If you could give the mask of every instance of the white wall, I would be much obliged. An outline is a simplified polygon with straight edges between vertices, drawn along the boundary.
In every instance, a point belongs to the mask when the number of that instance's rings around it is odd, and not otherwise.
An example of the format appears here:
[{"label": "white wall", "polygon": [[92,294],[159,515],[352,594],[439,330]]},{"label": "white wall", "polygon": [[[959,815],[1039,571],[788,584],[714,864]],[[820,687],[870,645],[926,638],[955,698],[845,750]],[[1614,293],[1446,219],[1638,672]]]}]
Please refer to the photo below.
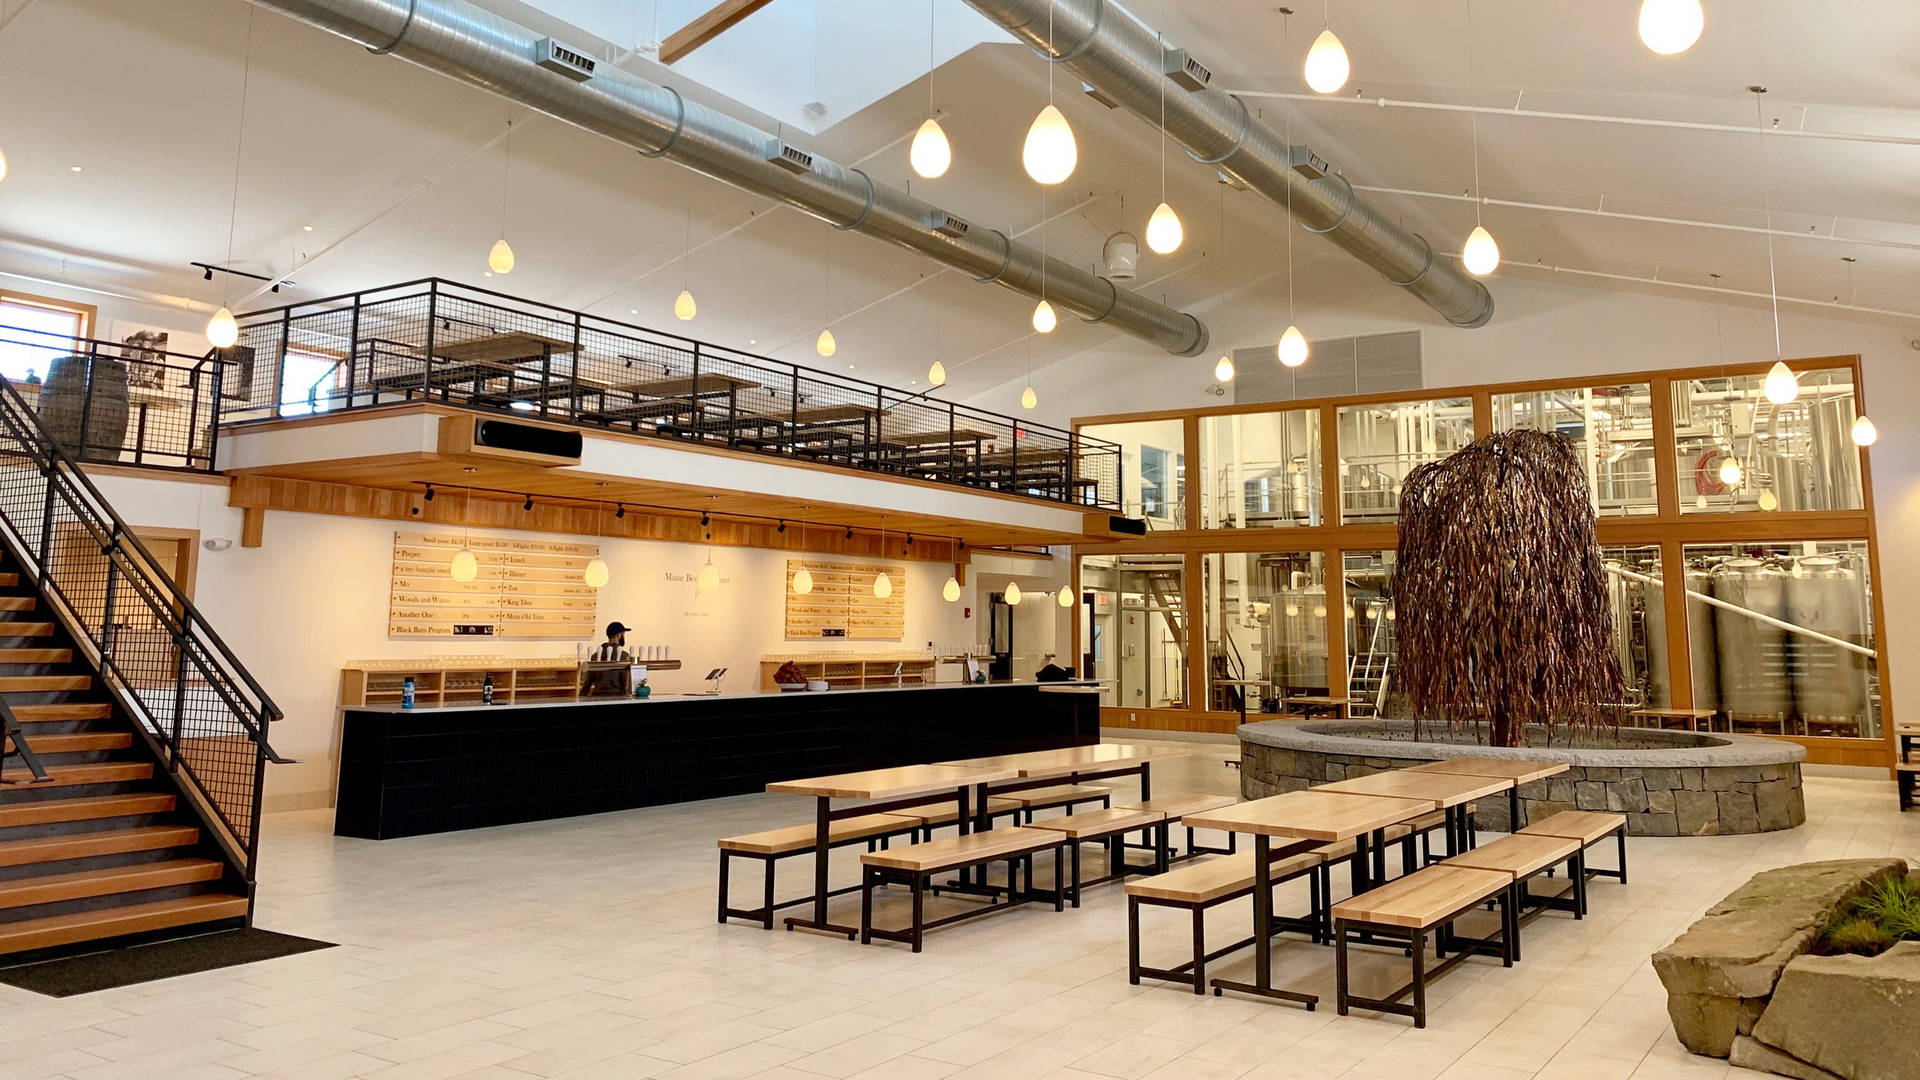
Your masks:
[{"label": "white wall", "polygon": [[[339,671],[352,660],[481,653],[514,656],[574,656],[575,642],[491,639],[483,642],[387,640],[386,627],[393,535],[405,522],[269,512],[263,547],[201,552],[194,600],[217,631],[287,715],[271,734],[276,750],[300,763],[268,770],[269,809],[329,805],[336,747]],[[782,634],[786,552],[725,547],[711,549],[723,583],[715,593],[696,594],[692,580],[708,555],[703,545],[601,539],[612,580],[600,593],[597,623],[618,619],[633,628],[629,644],[669,644],[684,668],[651,677],[656,694],[702,689],[701,677],[711,667],[730,667],[726,690],[755,689],[762,656],[828,651],[887,652],[957,646],[974,639],[975,588],[970,584],[957,604],[947,604],[940,595],[950,564],[884,559],[907,568],[905,637],[899,642],[788,641]],[[240,512],[225,506],[225,487],[181,481],[114,476],[95,478],[104,495],[131,525],[200,530],[203,539],[240,537]],[[878,566],[883,560],[852,559]]]}]

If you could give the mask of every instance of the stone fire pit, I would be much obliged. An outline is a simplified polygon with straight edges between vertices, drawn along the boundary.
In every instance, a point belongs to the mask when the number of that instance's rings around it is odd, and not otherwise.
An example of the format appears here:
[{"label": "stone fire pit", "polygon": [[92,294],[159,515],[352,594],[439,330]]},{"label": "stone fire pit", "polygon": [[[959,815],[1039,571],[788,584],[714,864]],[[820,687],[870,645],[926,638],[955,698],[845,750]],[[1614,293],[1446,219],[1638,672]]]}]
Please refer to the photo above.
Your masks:
[{"label": "stone fire pit", "polygon": [[[1520,787],[1522,816],[1529,821],[1572,808],[1626,813],[1631,834],[1664,836],[1745,834],[1794,828],[1806,821],[1800,767],[1806,751],[1797,744],[1756,737],[1631,728],[1585,733],[1556,732],[1550,746],[1544,728],[1530,728],[1532,747],[1498,748],[1478,743],[1472,729],[1455,732],[1425,726],[1416,738],[1411,721],[1374,720],[1312,723],[1264,720],[1240,727],[1243,797],[1252,799],[1329,782],[1451,757],[1505,757],[1569,762],[1568,772]],[[1482,828],[1508,829],[1506,798],[1481,800],[1476,815]]]}]

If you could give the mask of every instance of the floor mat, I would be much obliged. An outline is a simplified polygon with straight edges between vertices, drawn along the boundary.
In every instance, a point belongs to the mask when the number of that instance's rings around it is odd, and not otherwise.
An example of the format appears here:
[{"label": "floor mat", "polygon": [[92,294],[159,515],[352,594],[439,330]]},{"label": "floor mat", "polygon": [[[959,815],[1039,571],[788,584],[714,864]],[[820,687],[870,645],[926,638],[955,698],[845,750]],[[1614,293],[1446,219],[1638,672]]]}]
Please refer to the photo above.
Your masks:
[{"label": "floor mat", "polygon": [[0,968],[0,983],[54,997],[67,997],[334,947],[332,943],[251,928],[245,928]]}]

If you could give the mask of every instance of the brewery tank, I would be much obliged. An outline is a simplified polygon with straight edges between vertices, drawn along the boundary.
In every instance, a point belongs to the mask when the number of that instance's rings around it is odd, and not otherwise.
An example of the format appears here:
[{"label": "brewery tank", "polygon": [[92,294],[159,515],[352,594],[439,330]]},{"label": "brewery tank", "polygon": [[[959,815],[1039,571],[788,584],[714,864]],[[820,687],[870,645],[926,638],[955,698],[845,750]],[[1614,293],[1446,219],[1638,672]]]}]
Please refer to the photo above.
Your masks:
[{"label": "brewery tank", "polygon": [[[1689,595],[1685,604],[1694,706],[1700,709],[1721,710],[1722,704],[1719,688],[1718,643],[1715,622],[1715,607]],[[1704,567],[1689,567],[1684,574],[1684,586],[1689,592],[1713,596],[1711,572]]]},{"label": "brewery tank", "polygon": [[[1730,717],[1755,721],[1783,721],[1792,710],[1792,686],[1789,671],[1786,631],[1738,611],[1716,608],[1714,614],[1722,708]],[[1716,599],[1777,619],[1786,617],[1786,573],[1756,558],[1738,557],[1723,560],[1713,573],[1712,594]]]},{"label": "brewery tank", "polygon": [[[1867,735],[1868,712],[1867,657],[1809,637],[1794,634],[1790,652],[1793,662],[1793,686],[1798,712],[1809,722],[1845,735]],[[1788,620],[1807,629],[1858,644],[1866,644],[1867,626],[1865,595],[1858,572],[1837,556],[1823,555],[1800,557],[1787,584]]]}]

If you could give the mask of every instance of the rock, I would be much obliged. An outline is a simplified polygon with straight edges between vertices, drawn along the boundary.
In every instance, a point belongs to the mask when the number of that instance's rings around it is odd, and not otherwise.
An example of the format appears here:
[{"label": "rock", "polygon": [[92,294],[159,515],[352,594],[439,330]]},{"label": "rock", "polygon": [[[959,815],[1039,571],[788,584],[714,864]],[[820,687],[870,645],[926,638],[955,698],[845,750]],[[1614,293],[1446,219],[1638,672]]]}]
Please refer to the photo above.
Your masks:
[{"label": "rock", "polygon": [[1714,792],[1690,789],[1681,789],[1674,792],[1679,835],[1690,836],[1713,835],[1719,832],[1718,806]]},{"label": "rock", "polygon": [[1847,1080],[1909,1080],[1920,1075],[1920,1042],[1912,1038],[1914,1019],[1920,1012],[1920,942],[1904,941],[1876,957],[1846,956],[1800,956],[1788,964],[1753,1034],[1759,1042]]},{"label": "rock", "polygon": [[1759,1042],[1750,1036],[1741,1035],[1734,1038],[1729,1063],[1740,1068],[1772,1073],[1801,1080],[1847,1080],[1824,1070],[1808,1064]]},{"label": "rock", "polygon": [[1755,785],[1754,798],[1757,810],[1758,826],[1762,831],[1773,831],[1794,827],[1790,806],[1791,791],[1784,781],[1774,780]]},{"label": "rock", "polygon": [[1719,831],[1728,834],[1745,834],[1758,831],[1758,817],[1753,795],[1737,791],[1720,791],[1716,793],[1718,805]]},{"label": "rock", "polygon": [[1607,785],[1596,781],[1580,781],[1575,783],[1575,803],[1578,808],[1586,810],[1603,811],[1607,809]]},{"label": "rock", "polygon": [[1648,812],[1671,815],[1675,813],[1674,791],[1670,790],[1651,790],[1647,791],[1648,803]]},{"label": "rock", "polygon": [[1676,818],[1672,813],[1634,813],[1628,815],[1628,831],[1631,836],[1679,836]]},{"label": "rock", "polygon": [[1546,781],[1547,788],[1546,801],[1571,804],[1575,800],[1574,781],[1569,778],[1551,778]]},{"label": "rock", "polygon": [[1647,792],[1638,780],[1621,780],[1607,784],[1607,809],[1616,812],[1640,813],[1646,811],[1649,805]]},{"label": "rock", "polygon": [[1682,770],[1670,768],[1647,768],[1642,771],[1642,779],[1645,786],[1651,792],[1658,790],[1669,790],[1682,787]]},{"label": "rock", "polygon": [[[1743,1010],[1748,1010],[1747,1024],[1759,1000],[1769,997],[1787,964],[1807,950],[1819,926],[1833,909],[1877,879],[1907,872],[1902,859],[1859,859],[1808,863],[1761,872],[1713,907],[1670,945],[1655,954],[1652,962],[1668,994],[1668,1011],[1681,1042],[1694,1053],[1726,1058],[1742,1023]],[[1675,793],[1683,809],[1689,792]]]}]

